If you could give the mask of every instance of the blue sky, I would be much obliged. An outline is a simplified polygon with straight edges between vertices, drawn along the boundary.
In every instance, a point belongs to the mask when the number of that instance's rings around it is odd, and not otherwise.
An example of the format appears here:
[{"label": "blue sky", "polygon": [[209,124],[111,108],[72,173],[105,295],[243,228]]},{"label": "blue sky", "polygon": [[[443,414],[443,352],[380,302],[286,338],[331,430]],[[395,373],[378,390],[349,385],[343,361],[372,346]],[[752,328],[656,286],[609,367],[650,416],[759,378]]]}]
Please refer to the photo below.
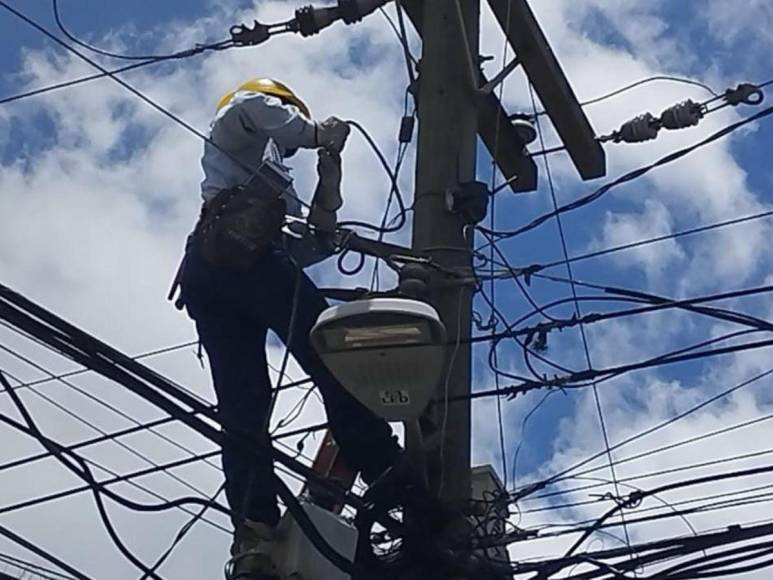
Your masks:
[{"label": "blue sky", "polygon": [[[162,300],[184,238],[198,210],[199,142],[106,80],[0,108],[0,216],[19,216],[0,230],[0,279],[127,351],[137,353],[192,339],[193,328]],[[739,82],[772,79],[773,11],[764,1],[750,2],[748,10],[738,11],[733,0],[633,2],[554,0],[532,4],[580,99],[588,99],[653,73],[686,76],[723,91]],[[335,114],[363,121],[390,157],[394,154],[405,72],[400,50],[384,20],[376,14],[358,27],[334,27],[313,39],[282,36],[259,48],[199,57],[173,66],[133,73],[126,78],[204,131],[219,95],[255,73],[280,76],[302,92],[318,117]],[[763,211],[773,201],[770,120],[612,192],[590,206],[563,216],[570,255]],[[686,297],[770,283],[770,222],[758,222],[577,263],[573,273],[578,280]],[[60,0],[64,21],[74,33],[95,44],[129,52],[182,49],[197,41],[221,39],[230,25],[257,17],[274,22],[290,16],[295,2],[184,2],[117,4]],[[765,351],[638,373],[604,384],[599,390],[612,443],[766,367]],[[587,390],[553,395],[531,419],[519,460],[520,481],[551,472],[603,448],[593,397]],[[589,326],[591,358],[597,367],[635,361],[727,332],[727,326],[696,316],[669,312]],[[8,15],[0,11],[0,97],[82,75],[87,70]],[[645,110],[655,113],[682,100],[707,98],[699,88],[656,82],[586,109],[596,130],[603,134]],[[378,220],[388,186],[369,150],[353,136],[345,156],[346,218]],[[650,145],[608,145],[609,179],[657,159],[755,111],[747,107],[709,115],[698,128],[663,135]],[[762,390],[716,406],[712,412],[642,445],[645,449],[765,412],[772,399]],[[560,259],[561,249],[554,220],[500,246],[515,267]],[[497,228],[516,228],[553,207],[540,159],[541,190],[521,197],[502,191],[496,201]],[[473,442],[476,461],[493,463],[502,473],[495,406],[492,401],[476,404]],[[153,365],[210,398],[209,378],[189,351],[153,360]],[[563,153],[550,157],[559,205],[591,191],[605,180],[583,184]],[[543,394],[503,402],[508,472],[524,418]],[[551,334],[547,356],[569,368],[586,366],[577,329]],[[513,281],[496,283],[497,304],[510,320],[532,309]],[[33,523],[35,514],[18,513],[7,520],[79,562],[88,562],[73,546],[55,540]],[[172,573],[190,572],[196,549],[204,541],[216,561],[226,541],[205,531],[191,541],[186,561],[170,563]],[[75,441],[89,433],[42,402],[37,408],[54,432]],[[153,416],[149,408],[95,380],[82,384],[142,418]],[[63,389],[51,390],[65,405],[111,429],[117,426],[112,418]],[[520,71],[507,80],[504,99],[510,111],[531,111],[525,81]],[[528,291],[540,305],[570,295],[567,285],[534,279]],[[482,53],[500,55],[503,39],[490,14],[483,12]],[[330,260],[312,273],[324,285],[366,285],[369,277],[341,278]],[[299,192],[312,189],[313,158],[302,152],[294,162]],[[728,438],[722,444],[662,460],[667,464],[685,462],[693,455],[748,448],[747,442]],[[476,348],[474,388],[493,388],[484,346]],[[517,374],[525,374],[519,350],[503,342],[499,352],[500,366]],[[723,305],[770,318],[773,308],[765,296]],[[0,339],[53,366],[65,364],[6,332]],[[47,26],[54,27],[49,2],[13,3]],[[158,523],[158,534],[137,548],[150,555],[170,538],[175,521]],[[66,522],[79,509],[91,515],[88,500],[51,507]],[[38,374],[12,357],[3,357],[0,366],[32,379]],[[190,469],[185,475],[208,489],[218,481],[209,471]],[[131,469],[128,459],[105,452],[93,456],[120,470]],[[169,456],[150,436],[135,443],[155,457]],[[491,165],[481,150],[478,179],[489,181]],[[593,301],[582,311],[608,311],[621,305]],[[148,521],[121,514],[127,530],[137,530]],[[402,176],[403,189],[411,195],[412,156]],[[159,477],[151,482],[169,494],[181,491]],[[62,474],[47,463],[39,468],[58,484]],[[320,407],[311,404],[302,422],[319,420]],[[19,472],[13,498],[26,496],[19,488],[30,476]],[[97,539],[96,518],[78,520]],[[193,447],[203,443],[178,430],[173,434]],[[20,440],[8,457],[33,448]],[[489,311],[479,298],[475,307],[486,320]],[[570,317],[571,304],[550,313]],[[704,528],[729,521],[705,519]],[[491,74],[502,64],[497,60],[486,67]],[[637,469],[662,467],[656,460]],[[548,145],[556,139],[546,124]],[[405,231],[393,239],[406,244]],[[549,273],[565,276],[560,266]],[[272,343],[271,356],[282,356]]]}]

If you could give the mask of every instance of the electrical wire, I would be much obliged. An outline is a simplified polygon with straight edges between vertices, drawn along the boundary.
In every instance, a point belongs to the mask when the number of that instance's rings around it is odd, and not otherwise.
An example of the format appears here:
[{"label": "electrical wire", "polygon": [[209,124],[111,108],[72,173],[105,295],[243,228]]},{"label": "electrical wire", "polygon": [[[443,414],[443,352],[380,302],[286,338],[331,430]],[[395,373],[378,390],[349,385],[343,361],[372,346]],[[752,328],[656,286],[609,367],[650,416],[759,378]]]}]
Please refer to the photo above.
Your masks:
[{"label": "electrical wire", "polygon": [[695,352],[689,352],[717,342],[728,340],[737,336],[758,332],[754,330],[747,330],[728,334],[715,338],[697,343],[685,348],[672,351],[638,362],[597,369],[576,372],[570,375],[537,381],[529,380],[522,384],[504,388],[497,393],[489,391],[475,393],[473,398],[481,398],[487,396],[503,395],[513,397],[539,388],[553,388],[574,389],[585,388],[591,385],[590,381],[602,382],[610,380],[631,372],[656,367],[696,360],[700,360],[717,356],[765,348],[773,347],[773,339],[749,342]]},{"label": "electrical wire", "polygon": [[[489,212],[489,225],[491,229],[495,229],[496,219],[496,209],[497,197],[493,194],[497,189],[497,160],[499,156],[500,134],[500,117],[503,113],[502,107],[498,107],[494,139],[494,154],[491,161],[490,189],[492,193]],[[508,489],[508,471],[505,436],[503,422],[502,397],[496,397],[496,406],[500,452],[501,457],[504,489]],[[508,56],[511,2],[508,2],[507,11],[507,29],[503,43],[501,63],[503,67],[498,76],[502,74],[506,66]],[[492,276],[489,289],[492,305],[496,304],[496,282],[493,277],[494,259],[494,245],[492,244],[489,251],[490,269]],[[496,314],[492,306],[490,317],[491,334],[493,338],[496,329]],[[502,102],[507,79],[506,75],[500,82],[498,100]],[[500,374],[494,370],[495,390],[499,391],[501,387]],[[489,353],[494,366],[498,369],[499,365],[496,349]],[[513,478],[515,482],[516,472],[517,450],[516,452],[513,467]],[[523,430],[524,424],[521,431],[521,441],[523,437]],[[527,351],[524,344],[524,357]]]},{"label": "electrical wire", "polygon": [[[645,246],[660,242],[692,235],[739,224],[767,218],[773,216],[773,210],[763,212],[759,213],[701,226],[664,235],[645,239],[599,250],[580,255],[570,257],[568,261],[573,263],[616,253],[627,250]],[[566,260],[556,260],[556,261],[538,265],[534,267],[542,270],[566,264]]]},{"label": "electrical wire", "polygon": [[[111,58],[131,61],[164,60],[184,58],[194,55],[204,47],[201,44],[194,48],[165,55],[127,55],[111,52],[91,45],[81,40],[71,33],[63,24],[58,4],[58,0],[52,0],[52,7],[55,20],[57,26],[64,36],[75,44],[97,54]],[[211,49],[222,50],[235,46],[232,40],[228,39],[215,44],[205,45]]]},{"label": "electrical wire", "polygon": [[[561,216],[558,210],[558,202],[548,157],[544,155],[543,159],[554,213],[563,257],[566,262],[566,268],[569,279],[575,313],[576,317],[582,317],[582,311],[578,297],[572,266],[569,262],[569,252]],[[617,473],[615,467],[615,462],[610,447],[609,435],[597,382],[591,380],[591,387],[598,418],[601,433],[605,448],[611,477],[616,494],[620,495]],[[541,148],[545,149],[545,141],[540,118],[536,114],[536,101],[533,88],[530,82],[528,86],[532,108],[535,115],[537,130]],[[593,367],[588,339],[586,335],[584,323],[580,322],[579,327],[583,350],[588,371],[591,371]],[[630,534],[623,517],[623,530],[626,544],[630,550],[631,544]]]},{"label": "electrical wire", "polygon": [[498,238],[509,238],[517,236],[536,228],[558,215],[581,208],[597,200],[617,186],[636,180],[657,168],[674,162],[724,137],[745,126],[768,117],[773,114],[773,107],[769,107],[742,120],[727,126],[704,139],[690,146],[680,149],[665,156],[650,164],[627,173],[607,183],[588,195],[583,196],[572,202],[559,207],[558,209],[539,216],[527,224],[511,231],[493,231],[479,227],[481,231]]},{"label": "electrical wire", "polygon": [[[145,463],[159,469],[160,465],[128,445],[111,438],[109,434],[84,418],[64,407],[43,394],[32,389],[34,394],[91,429],[101,434],[100,439],[104,441],[109,440],[116,444]],[[163,473],[181,485],[200,495],[205,495],[200,489],[175,474],[168,471],[158,469]],[[165,497],[146,486],[129,480],[130,485],[141,491],[158,499],[166,501]],[[104,466],[93,460],[86,460],[93,466],[115,477],[119,475],[115,471]],[[22,461],[12,462],[11,466],[16,467],[30,461]],[[43,456],[50,457],[53,453],[49,448]],[[209,463],[205,457],[204,461],[214,468],[219,470],[219,466]],[[195,457],[195,453],[183,447],[190,456]],[[4,374],[18,381],[14,376],[6,371]],[[214,522],[207,520],[208,524],[218,527]],[[135,429],[147,429],[143,426],[135,426]],[[0,380],[3,385],[10,384],[5,381]],[[180,508],[186,512],[186,508]],[[9,467],[4,465],[3,469]]]},{"label": "electrical wire", "polygon": [[0,534],[12,542],[22,547],[63,570],[78,580],[93,580],[81,572],[50,553],[39,546],[27,540],[4,526],[0,525]]},{"label": "electrical wire", "polygon": [[[101,494],[102,492],[123,505],[138,505],[104,488],[99,487],[90,469],[84,460],[75,454],[70,452],[65,455],[57,444],[43,435],[21,400],[18,394],[9,389],[8,393],[17,410],[22,416],[27,426],[26,432],[37,440],[45,447],[69,470],[88,483],[91,488],[96,505],[106,531],[115,545],[127,560],[150,578],[156,580],[162,580],[160,576],[149,569],[124,543],[118,534],[110,518],[103,501]],[[4,374],[0,371],[0,381],[7,387],[9,386]]]},{"label": "electrical wire", "polygon": [[[638,475],[619,478],[620,483],[627,482],[638,481],[655,477],[699,469],[711,466],[718,465],[751,459],[769,455],[773,455],[773,448],[725,457],[720,459],[716,459],[649,472]],[[527,502],[542,501],[548,498],[574,494],[604,486],[606,484],[589,484],[580,486],[572,487],[557,491],[537,495],[530,497],[522,498],[520,502]],[[581,476],[574,475],[570,478],[572,481],[585,479]],[[523,511],[528,514],[528,509]]]},{"label": "electrical wire", "polygon": [[[753,376],[730,387],[676,415],[656,425],[631,436],[612,446],[611,450],[615,451],[621,448],[685,419],[697,412],[773,374],[773,368]],[[582,467],[586,466],[605,454],[604,450],[581,460],[552,476],[524,487],[514,493],[514,497],[519,499],[565,479]],[[773,418],[772,414],[766,418]],[[723,429],[720,433],[726,433]],[[623,463],[619,459],[618,464]],[[584,475],[581,471],[578,475]],[[680,445],[685,444],[680,441]]]},{"label": "electrical wire", "polygon": [[[666,492],[688,487],[710,483],[714,483],[735,478],[740,478],[769,473],[773,472],[773,466],[764,466],[745,470],[741,470],[711,475],[662,485],[652,489],[640,492],[635,496],[635,500],[639,501],[654,494],[661,494]],[[597,527],[601,525],[613,515],[620,511],[629,505],[625,503],[621,503],[611,508],[595,521],[591,528],[585,531],[581,536],[567,551],[564,555],[564,558],[571,556],[592,532]]]},{"label": "electrical wire", "polygon": [[[0,317],[44,340],[52,349],[96,370],[101,374],[117,382],[177,418],[189,427],[218,445],[222,445],[226,438],[235,439],[238,443],[249,447],[251,453],[260,453],[252,444],[257,443],[245,434],[242,439],[235,433],[225,434],[216,427],[219,423],[214,412],[178,390],[164,378],[45,310],[4,286],[0,285]],[[275,475],[273,479],[277,492],[315,547],[336,566],[350,574],[353,569],[351,562],[330,546],[304,511],[285,483]],[[340,489],[309,468],[273,447],[270,452],[273,459],[296,471],[348,504],[367,511],[367,506],[358,496]],[[397,535],[402,535],[402,524],[387,515],[377,515],[376,520]],[[183,404],[192,410],[184,409]]]},{"label": "electrical wire", "polygon": [[0,554],[0,562],[19,570],[23,573],[35,574],[42,580],[73,580],[73,576],[66,576],[60,573],[42,566],[25,561],[7,554]]},{"label": "electrical wire", "polygon": [[[674,300],[646,293],[611,287],[603,287],[578,281],[574,281],[575,285],[605,290],[610,293],[638,299],[636,303],[644,305],[626,309],[607,312],[596,312],[565,319],[555,319],[550,323],[541,323],[531,326],[515,329],[513,324],[506,331],[498,333],[493,336],[494,341],[513,336],[532,336],[540,332],[548,333],[554,330],[561,330],[583,324],[595,323],[674,309],[700,314],[725,322],[729,322],[762,331],[773,331],[773,323],[748,314],[721,308],[701,306],[706,303],[752,296],[773,292],[773,285],[726,292],[680,300]],[[546,310],[568,301],[561,300],[542,307]],[[545,277],[556,281],[565,282],[569,281],[561,278]],[[578,297],[578,301],[588,301],[588,297]],[[534,311],[528,315],[533,316],[538,313]]]},{"label": "electrical wire", "polygon": [[194,514],[192,518],[181,527],[171,544],[149,569],[150,572],[143,575],[140,580],[145,580],[149,577],[149,573],[155,572],[171,555],[176,548],[199,520],[203,518],[205,512],[215,504],[218,497],[223,491],[226,483],[222,483],[216,491],[211,497],[208,503],[202,506],[198,513]]},{"label": "electrical wire", "polygon": [[[61,383],[100,406],[138,427],[142,425],[136,418],[123,411],[65,379],[59,379]],[[103,436],[109,435],[105,430],[57,402],[32,386],[31,392],[93,431]],[[172,438],[159,431],[154,427],[145,427],[144,430],[173,447],[190,455],[196,455],[193,451]],[[117,441],[112,442],[149,465],[156,465],[156,463],[148,457],[127,444]],[[49,375],[54,376],[50,371],[0,344],[0,349],[10,353],[39,370]],[[169,477],[190,490],[200,495],[206,495],[202,491],[185,480],[169,472]],[[19,379],[11,374],[6,372],[8,376],[18,383],[22,383]],[[218,471],[217,465],[206,462]]]},{"label": "electrical wire", "polygon": [[[701,88],[708,92],[715,97],[721,96],[707,84],[684,77],[673,76],[669,75],[655,75],[634,82],[601,95],[597,97],[580,102],[580,106],[590,106],[604,101],[639,87],[653,82],[664,81],[689,85]],[[547,111],[540,111],[535,113],[535,117],[546,115]]]},{"label": "electrical wire", "polygon": [[[193,457],[188,457],[161,464],[157,467],[151,467],[119,475],[113,472],[113,477],[99,481],[99,485],[105,487],[124,482],[131,482],[136,479],[157,473],[197,463],[202,460],[217,457],[220,453],[219,449],[200,454]],[[87,485],[75,487],[13,504],[0,507],[0,515],[43,504],[48,502],[73,496],[92,489]],[[279,434],[273,439],[276,441],[306,433],[318,432],[327,428],[327,424],[320,424],[306,428]],[[230,534],[231,530],[213,521],[204,518],[203,521],[225,533]],[[284,473],[288,473],[302,482],[306,480],[289,470],[280,466]],[[161,495],[151,491],[143,490],[153,496],[165,502],[170,501]],[[16,429],[16,424],[10,424],[4,416],[0,414],[0,421]],[[78,447],[76,446],[61,446],[64,453]]]},{"label": "electrical wire", "polygon": [[398,204],[400,212],[398,215],[398,223],[392,226],[387,227],[383,227],[365,222],[354,220],[350,220],[339,222],[338,226],[342,228],[351,227],[357,227],[381,233],[393,233],[399,231],[405,224],[407,211],[404,200],[398,181],[398,175],[391,168],[385,156],[372,137],[366,129],[359,123],[353,120],[346,120],[346,123],[355,128],[364,138],[376,156],[390,180],[390,198],[394,192],[394,197]]},{"label": "electrical wire", "polygon": [[[101,65],[78,50],[64,42],[47,29],[24,14],[12,7],[5,0],[0,0],[0,6],[43,34],[66,50],[96,69],[160,113],[204,142],[209,144],[231,160],[250,175],[254,174],[254,168],[249,166],[231,152],[222,147],[181,118],[162,106],[134,87]],[[285,194],[289,195],[304,207],[309,207],[308,203],[301,199],[290,190],[286,190]]]}]

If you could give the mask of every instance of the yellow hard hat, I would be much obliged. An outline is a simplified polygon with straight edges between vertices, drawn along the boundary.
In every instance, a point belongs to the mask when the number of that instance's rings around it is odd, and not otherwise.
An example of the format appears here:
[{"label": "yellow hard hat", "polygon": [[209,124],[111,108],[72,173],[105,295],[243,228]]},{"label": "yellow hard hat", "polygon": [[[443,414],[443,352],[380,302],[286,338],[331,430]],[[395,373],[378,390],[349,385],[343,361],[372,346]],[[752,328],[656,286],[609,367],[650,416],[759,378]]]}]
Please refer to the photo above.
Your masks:
[{"label": "yellow hard hat", "polygon": [[311,118],[310,112],[306,104],[286,85],[276,80],[265,78],[251,79],[240,86],[234,91],[230,92],[222,97],[218,103],[217,108],[218,111],[229,103],[234,95],[239,91],[248,91],[261,93],[276,96],[296,106],[307,118]]}]

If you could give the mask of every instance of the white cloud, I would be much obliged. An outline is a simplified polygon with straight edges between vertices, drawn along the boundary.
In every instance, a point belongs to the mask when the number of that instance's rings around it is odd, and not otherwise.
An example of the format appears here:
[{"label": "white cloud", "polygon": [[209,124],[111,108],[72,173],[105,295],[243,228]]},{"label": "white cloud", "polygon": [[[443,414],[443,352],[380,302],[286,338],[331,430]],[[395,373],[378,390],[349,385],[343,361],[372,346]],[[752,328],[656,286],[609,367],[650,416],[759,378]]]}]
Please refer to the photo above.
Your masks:
[{"label": "white cloud", "polygon": [[[35,98],[0,110],[0,136],[13,122],[27,128],[28,142],[0,142],[5,151],[23,160],[3,166],[0,175],[0,280],[128,352],[135,353],[193,339],[193,325],[164,300],[185,237],[197,215],[200,142],[110,81],[104,80]],[[124,78],[204,132],[217,99],[249,76],[280,76],[306,98],[317,117],[335,114],[362,121],[391,158],[401,110],[405,71],[399,46],[378,14],[351,28],[338,25],[310,39],[284,35],[258,47],[205,55],[175,68],[137,71]],[[697,60],[675,40],[659,9],[665,4],[598,1],[586,4],[557,1],[532,3],[579,96],[585,99],[654,73],[696,74],[720,88],[729,83],[716,62]],[[603,247],[760,210],[764,197],[748,185],[747,168],[726,139],[605,198],[612,202],[606,212],[584,210],[597,234],[590,247]],[[768,228],[758,224],[702,237],[699,242],[669,242],[629,252],[605,263],[604,274],[624,281],[633,273],[645,280],[651,291],[684,295],[755,281],[769,269]],[[713,366],[691,381],[646,374],[604,385],[600,391],[613,443],[675,414],[703,396],[768,364],[764,353],[735,357],[730,364]],[[86,496],[3,517],[3,521],[88,572],[120,578],[134,573],[110,545]],[[720,328],[670,313],[589,328],[595,365],[616,364],[655,354],[719,332]],[[541,424],[537,414],[524,441],[553,456],[534,476],[548,473],[601,448],[594,400],[585,392],[573,414],[561,421],[558,431]],[[389,185],[368,147],[355,134],[345,153],[346,216],[376,220]],[[658,83],[587,109],[599,134],[610,130],[646,109],[655,113],[687,96],[704,98],[699,89]],[[219,4],[211,17],[175,28],[175,35],[157,34],[160,51],[189,47],[209,32],[239,22],[284,20],[299,3],[275,0],[238,14]],[[757,416],[768,409],[769,400],[745,395],[642,441],[624,452],[634,453]],[[612,177],[694,142],[739,117],[739,112],[725,111],[705,119],[701,127],[664,136],[649,145],[608,147]],[[168,576],[209,577],[219,573],[229,538],[200,525],[161,572]],[[620,477],[696,462],[700,456],[724,457],[765,442],[765,430],[751,431],[620,467]],[[143,557],[151,560],[171,538],[184,516],[137,516],[116,510],[124,534]],[[23,59],[24,89],[92,72],[73,58],[27,50]],[[3,503],[58,489],[70,481],[65,472],[48,461],[15,473],[3,491]],[[211,399],[208,376],[189,349],[151,360],[154,367]],[[500,466],[494,403],[475,404],[475,458]],[[72,381],[141,420],[157,416],[147,406],[107,382],[81,377]],[[47,385],[44,391],[108,431],[128,424],[63,387]],[[28,394],[26,398],[51,434],[70,442],[94,434]],[[761,21],[721,16],[731,3],[713,2],[711,16],[730,41],[765,28]],[[529,406],[521,399],[503,406],[509,462]],[[549,356],[582,367],[576,332],[551,337]],[[141,467],[141,461],[106,446],[89,455],[118,471]],[[484,10],[482,52],[500,57],[503,39],[490,14]],[[59,370],[73,367],[4,332],[0,340]],[[128,440],[158,462],[179,456],[166,444],[144,436]],[[555,160],[562,200],[577,195],[575,170],[561,159]],[[196,485],[211,492],[220,482],[212,468],[177,470]],[[528,94],[522,81],[509,80],[506,100],[511,109],[529,110]],[[300,154],[295,162],[299,192],[310,191],[313,177],[312,156]],[[30,441],[4,432],[12,444],[3,450],[1,462],[35,451]],[[209,445],[180,427],[162,429],[197,452]],[[748,511],[698,517],[700,527],[756,516]],[[33,119],[42,114],[56,126],[55,140],[42,144]],[[3,354],[0,364],[27,381],[41,374]],[[518,221],[547,207],[545,191],[526,200]],[[521,372],[520,353],[503,347],[500,363],[504,369]],[[170,495],[188,492],[160,475],[145,483]],[[324,284],[343,283],[329,263],[314,270]],[[305,410],[299,424],[319,422],[323,412],[316,401]],[[623,43],[611,43],[592,26],[597,15]],[[293,407],[298,395],[280,398],[277,419]],[[676,526],[650,526],[649,537],[675,532]],[[590,516],[598,511],[591,505],[561,516]],[[367,272],[343,285],[368,284]],[[69,540],[73,527],[83,532],[79,542]],[[405,169],[405,189],[410,192],[411,170]],[[280,350],[271,347],[272,361],[279,362]],[[308,443],[306,452],[312,454],[318,441]],[[295,364],[289,375],[303,376]],[[664,480],[644,480],[644,488]]]}]

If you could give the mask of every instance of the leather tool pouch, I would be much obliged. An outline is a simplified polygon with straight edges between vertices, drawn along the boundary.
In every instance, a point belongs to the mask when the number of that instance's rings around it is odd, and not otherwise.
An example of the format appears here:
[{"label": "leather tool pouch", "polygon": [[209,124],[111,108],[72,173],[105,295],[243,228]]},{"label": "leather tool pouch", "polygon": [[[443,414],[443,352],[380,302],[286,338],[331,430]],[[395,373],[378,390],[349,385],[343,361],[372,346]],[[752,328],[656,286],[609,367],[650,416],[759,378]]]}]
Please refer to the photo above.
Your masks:
[{"label": "leather tool pouch", "polygon": [[286,202],[273,191],[253,188],[238,187],[222,191],[209,202],[196,227],[195,234],[199,239],[200,247],[204,260],[213,265],[246,272],[252,267],[256,260],[280,234],[283,226],[286,210]]}]

